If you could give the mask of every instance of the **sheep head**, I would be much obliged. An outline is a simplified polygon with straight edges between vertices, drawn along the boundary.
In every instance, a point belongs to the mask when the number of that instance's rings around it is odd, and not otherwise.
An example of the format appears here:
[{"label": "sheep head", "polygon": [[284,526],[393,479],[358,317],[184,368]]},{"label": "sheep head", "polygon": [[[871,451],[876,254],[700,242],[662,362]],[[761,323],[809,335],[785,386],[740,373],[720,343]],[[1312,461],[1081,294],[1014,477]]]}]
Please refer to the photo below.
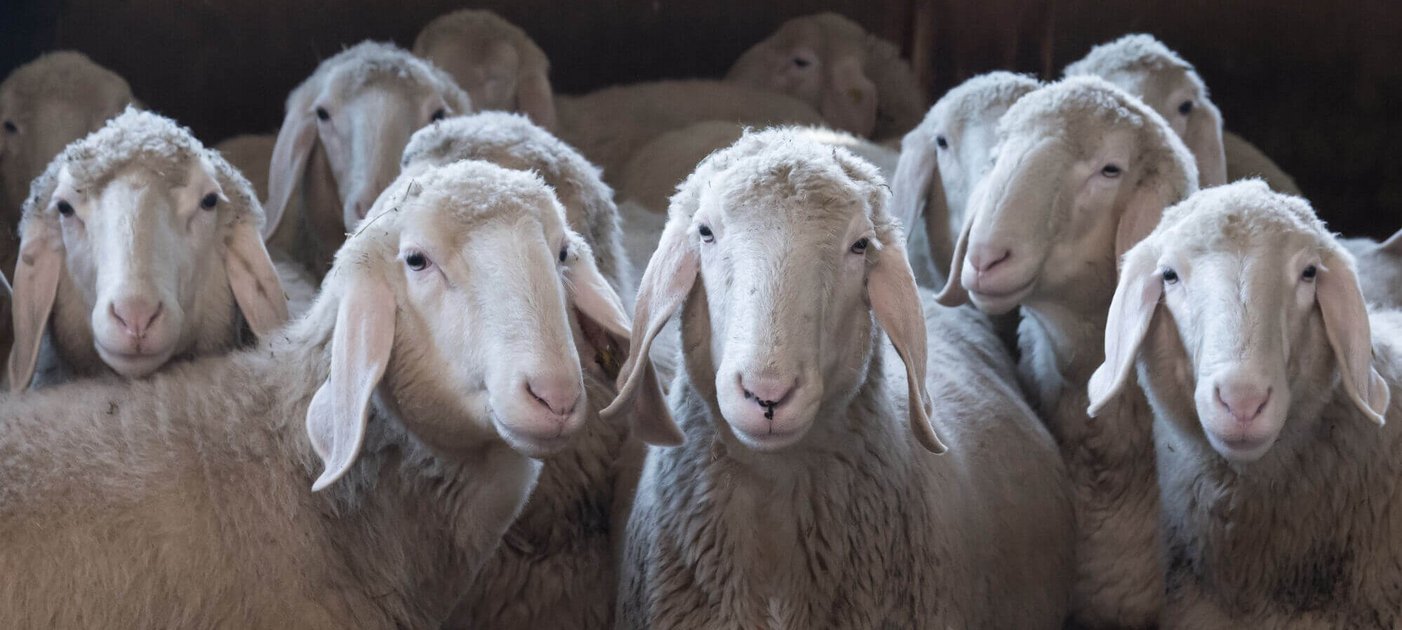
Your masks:
[{"label": "sheep head", "polygon": [[1223,120],[1220,111],[1209,97],[1207,88],[1193,66],[1152,36],[1145,34],[1131,34],[1109,43],[1097,46],[1084,58],[1067,66],[1065,76],[1092,75],[1101,77],[1139,98],[1160,114],[1191,151],[1197,163],[1201,187],[1217,186],[1228,182],[1223,137]]},{"label": "sheep head", "polygon": [[751,133],[703,161],[672,198],[668,222],[639,289],[635,317],[635,345],[621,379],[620,397],[606,413],[628,404],[640,383],[653,379],[647,372],[647,349],[656,333],[684,302],[687,306],[683,331],[687,370],[694,386],[716,406],[733,436],[743,445],[761,451],[779,450],[804,440],[820,415],[842,413],[864,383],[877,341],[872,320],[884,330],[906,364],[911,428],[924,446],[937,453],[945,450],[928,423],[929,398],[924,385],[926,344],[923,314],[898,225],[886,214],[887,191],[875,169],[842,149],[830,147],[788,129]]},{"label": "sheep head", "polygon": [[307,430],[327,469],[313,488],[322,489],[350,470],[364,438],[370,400],[375,392],[405,427],[438,452],[466,453],[488,440],[502,440],[527,456],[544,456],[563,447],[589,414],[582,381],[582,370],[605,370],[611,358],[626,353],[629,323],[617,296],[597,270],[587,243],[566,225],[563,210],[548,187],[536,175],[477,161],[462,161],[401,176],[378,198],[368,217],[339,252],[321,298],[312,310],[336,309],[329,378],[314,398],[307,416]]},{"label": "sheep head", "polygon": [[1127,382],[1141,345],[1149,337],[1144,374],[1146,389],[1181,430],[1192,436],[1199,429],[1213,449],[1229,461],[1243,463],[1258,460],[1280,439],[1288,419],[1297,418],[1294,434],[1306,440],[1314,428],[1307,418],[1317,417],[1336,381],[1363,415],[1382,424],[1390,398],[1389,388],[1373,366],[1370,326],[1351,256],[1336,242],[1303,199],[1271,192],[1259,179],[1204,190],[1167,211],[1159,228],[1127,254],[1106,330],[1106,361],[1089,382],[1093,414]]},{"label": "sheep head", "polygon": [[464,9],[440,16],[429,23],[418,34],[413,48],[414,54],[427,59],[450,74],[467,93],[477,110],[495,110],[524,113],[544,129],[553,130],[556,122],[552,87],[549,81],[549,61],[545,54],[524,31],[490,11]]},{"label": "sheep head", "polygon": [[189,131],[158,115],[129,109],[100,130],[69,146],[35,182],[21,229],[20,260],[15,279],[15,342],[9,365],[12,388],[23,389],[30,383],[40,342],[52,314],[55,346],[71,362],[92,352],[114,371],[130,378],[148,375],[175,356],[227,349],[237,343],[240,325],[233,309],[235,302],[254,333],[264,337],[287,319],[286,299],[259,233],[264,217],[249,183],[215,152],[203,148]]},{"label": "sheep head", "polygon": [[940,298],[944,304],[959,304],[970,298],[980,309],[999,315],[1021,304],[1085,302],[1086,291],[1101,289],[1108,297],[1118,256],[1154,228],[1164,207],[1183,198],[1196,189],[1196,170],[1186,149],[1157,114],[1121,90],[1097,78],[1071,78],[1027,94],[1014,104],[1000,121],[994,163],[971,195],[969,213],[955,248],[949,281]]}]

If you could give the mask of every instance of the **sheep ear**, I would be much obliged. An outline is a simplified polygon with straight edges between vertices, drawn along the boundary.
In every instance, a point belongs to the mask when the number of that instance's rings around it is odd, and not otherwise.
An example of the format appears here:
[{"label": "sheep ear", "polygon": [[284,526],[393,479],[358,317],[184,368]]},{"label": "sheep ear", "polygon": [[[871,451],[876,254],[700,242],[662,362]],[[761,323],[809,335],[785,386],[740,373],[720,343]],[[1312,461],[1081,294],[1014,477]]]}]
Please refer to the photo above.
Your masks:
[{"label": "sheep ear", "polygon": [[1199,174],[1199,184],[1202,189],[1227,184],[1226,160],[1222,134],[1222,117],[1216,106],[1204,99],[1200,99],[1200,105],[1192,113],[1192,118],[1189,122],[1185,140],[1197,163]]},{"label": "sheep ear", "polygon": [[1380,250],[1396,256],[1402,256],[1402,230],[1399,230],[1379,246]]},{"label": "sheep ear", "polygon": [[[962,270],[972,227],[974,220],[974,215],[970,214],[964,217],[964,222],[951,257],[945,287],[936,295],[936,301],[943,306],[954,307],[969,303],[969,295],[966,289],[962,284]],[[933,250],[934,245],[932,240],[931,246]]]},{"label": "sheep ear", "polygon": [[1104,345],[1104,362],[1091,376],[1088,386],[1090,404],[1087,412],[1090,417],[1096,416],[1123,387],[1128,380],[1140,347],[1146,335],[1162,293],[1162,283],[1156,271],[1154,258],[1149,251],[1135,251],[1128,257],[1112,300],[1106,322]]},{"label": "sheep ear", "polygon": [[909,425],[917,441],[930,452],[938,454],[946,452],[947,448],[937,435],[931,423],[932,404],[926,383],[927,336],[923,309],[900,231],[892,223],[878,228],[878,239],[882,245],[878,259],[868,274],[867,283],[868,298],[878,323],[885,332],[905,366],[908,388]]},{"label": "sheep ear", "polygon": [[317,139],[316,119],[311,109],[311,90],[305,85],[298,88],[289,99],[286,114],[276,140],[269,167],[268,198],[264,207],[267,221],[263,227],[263,238],[269,238],[276,232],[296,186],[302,181],[308,159]]},{"label": "sheep ear", "polygon": [[567,268],[566,286],[571,303],[577,311],[586,339],[594,354],[580,357],[586,368],[591,361],[601,367],[610,379],[616,380],[624,357],[621,352],[628,347],[631,325],[622,305],[622,301],[600,272],[590,249],[578,235],[570,235],[571,258]]},{"label": "sheep ear", "polygon": [[385,372],[391,352],[394,333],[396,302],[392,290],[383,280],[356,274],[356,279],[347,284],[340,300],[332,341],[329,378],[317,391],[308,409],[306,427],[312,446],[325,465],[324,471],[311,487],[314,492],[324,489],[347,473],[357,458],[365,436],[371,398]]},{"label": "sheep ear", "polygon": [[892,193],[890,206],[908,232],[916,229],[922,220],[921,211],[922,201],[924,205],[923,222],[929,242],[931,258],[941,273],[948,273],[947,261],[951,255],[951,236],[949,232],[949,213],[939,169],[936,139],[932,133],[922,126],[911,131],[902,139],[900,156],[891,183]]},{"label": "sheep ear", "polygon": [[289,318],[287,299],[280,281],[261,236],[251,221],[243,220],[235,225],[226,243],[225,263],[229,282],[239,308],[254,334],[262,338],[283,325]]},{"label": "sheep ear", "polygon": [[1351,263],[1344,256],[1330,255],[1325,259],[1317,280],[1316,299],[1322,314],[1327,338],[1336,358],[1344,388],[1352,401],[1367,417],[1380,425],[1385,424],[1385,417],[1390,401],[1390,392],[1387,384],[1374,367],[1370,324],[1362,293]]},{"label": "sheep ear", "polygon": [[63,267],[63,242],[58,230],[41,216],[35,216],[27,221],[21,241],[13,291],[12,318],[14,339],[8,361],[8,375],[11,391],[17,393],[27,389],[33,377],[40,347],[55,299],[60,273]]},{"label": "sheep ear", "polygon": [[824,92],[820,106],[823,117],[836,128],[864,137],[869,137],[875,129],[877,105],[877,94],[875,86],[866,76],[859,60],[856,56],[838,60],[832,67],[831,83]]},{"label": "sheep ear", "polygon": [[1169,178],[1166,173],[1161,173],[1141,181],[1133,191],[1120,217],[1115,238],[1115,257],[1119,262],[1127,251],[1150,234],[1156,228],[1162,217],[1163,211],[1172,201],[1172,188],[1166,183]]},{"label": "sheep ear", "polygon": [[670,414],[654,368],[648,354],[655,337],[685,301],[695,282],[699,269],[699,257],[693,242],[688,237],[689,221],[684,213],[678,213],[666,225],[657,248],[644,273],[637,295],[632,339],[627,360],[619,374],[618,396],[600,415],[608,419],[628,408],[633,414],[639,438],[648,443],[661,446],[679,446],[685,438]]},{"label": "sheep ear", "polygon": [[533,123],[549,131],[555,131],[557,120],[552,87],[548,75],[548,68],[523,72],[517,79],[517,109],[527,115]]}]

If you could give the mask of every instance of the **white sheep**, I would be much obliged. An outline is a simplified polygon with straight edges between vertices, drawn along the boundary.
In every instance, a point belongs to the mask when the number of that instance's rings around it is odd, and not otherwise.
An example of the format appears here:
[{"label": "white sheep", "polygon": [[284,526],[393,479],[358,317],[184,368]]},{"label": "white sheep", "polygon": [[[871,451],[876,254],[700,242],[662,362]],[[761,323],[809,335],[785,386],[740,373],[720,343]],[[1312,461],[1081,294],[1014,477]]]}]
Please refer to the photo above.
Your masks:
[{"label": "white sheep", "polygon": [[556,123],[553,91],[549,78],[550,63],[544,52],[524,31],[489,10],[463,9],[439,16],[424,26],[415,39],[413,52],[448,72],[469,95],[476,110],[512,111],[526,114],[533,122],[547,130],[553,130]]},{"label": "white sheep", "polygon": [[1272,192],[1259,179],[1205,190],[1166,211],[1159,228],[1126,254],[1104,338],[1105,362],[1088,384],[1092,414],[1133,388],[1134,370],[1152,406],[1162,500],[1168,592],[1162,628],[1397,628],[1402,621],[1402,483],[1402,395],[1402,312],[1367,312],[1351,255],[1329,234],[1305,200]]},{"label": "white sheep", "polygon": [[3,126],[0,136],[0,196],[0,221],[11,229],[19,223],[21,208],[29,190],[30,182],[40,175],[52,159],[69,143],[95,131],[134,102],[130,86],[122,77],[95,63],[84,54],[74,51],[57,51],[43,55],[11,72],[0,85],[0,116]]},{"label": "white sheep", "polygon": [[1358,278],[1366,299],[1369,304],[1392,309],[1402,309],[1402,229],[1381,243],[1365,238],[1341,239],[1341,244],[1353,254],[1357,262]]},{"label": "white sheep", "polygon": [[509,168],[536,172],[552,187],[565,209],[568,225],[583,236],[593,251],[599,269],[621,296],[632,292],[631,265],[620,241],[620,225],[611,190],[601,179],[598,169],[573,148],[522,116],[498,112],[486,112],[470,116],[453,118],[420,130],[412,136],[401,157],[401,167],[404,171],[466,159],[484,160]]},{"label": "white sheep", "polygon": [[[145,382],[75,384],[5,399],[0,414],[0,570],[25,578],[0,583],[0,626],[434,628],[442,622],[527,499],[544,457],[593,418],[612,388],[584,385],[582,372],[604,383],[595,359],[626,347],[628,321],[580,237],[566,228],[559,204],[538,177],[479,162],[461,162],[396,181],[346,243],[312,312],[256,349],[176,367]],[[575,335],[582,325],[603,331],[597,338]]]},{"label": "white sheep", "polygon": [[830,125],[860,136],[878,139],[898,138],[910,130],[920,121],[929,101],[907,62],[901,57],[897,46],[865,31],[860,25],[838,14],[828,12],[793,18],[783,23],[776,32],[741,55],[727,74],[727,81],[780,92],[799,98],[821,112]]},{"label": "white sheep", "polygon": [[249,184],[234,168],[172,120],[130,108],[96,132],[68,146],[35,181],[22,226],[21,260],[15,275],[14,344],[8,363],[9,384],[17,391],[30,386],[44,345],[41,384],[112,371],[129,378],[144,377],[174,359],[227,351],[241,343],[244,325],[261,338],[282,325],[288,316],[285,296],[259,234],[264,216]]},{"label": "white sheep", "polygon": [[[612,552],[623,536],[609,522],[616,502],[627,498],[615,496],[615,486],[636,484],[621,477],[628,472],[619,465],[627,449],[636,447],[626,421],[590,422],[566,448],[546,459],[536,488],[521,514],[506,533],[503,544],[482,570],[483,579],[469,587],[447,627],[478,628],[603,628],[611,626],[616,579]],[[566,224],[589,244],[602,275],[614,288],[632,289],[628,262],[619,243],[619,224],[610,189],[599,178],[598,172],[582,156],[525,117],[500,111],[449,119],[416,132],[405,149],[402,177],[409,178],[434,166],[464,159],[486,160],[502,167],[535,172],[552,188],[564,207]],[[609,388],[624,357],[620,355],[604,357],[602,387]],[[576,334],[597,335],[599,331],[583,330]]]},{"label": "white sheep", "polygon": [[985,172],[991,159],[998,120],[1019,98],[1040,86],[1035,78],[1007,72],[993,72],[971,78],[947,92],[929,111],[921,123],[902,138],[899,161],[891,180],[893,213],[913,236],[921,232],[918,226],[922,225],[929,258],[941,278],[947,275],[955,238],[962,228],[971,191]]},{"label": "white sheep", "polygon": [[1273,187],[1292,194],[1300,194],[1295,182],[1258,149],[1242,138],[1224,130],[1221,112],[1211,100],[1205,84],[1192,65],[1150,34],[1130,34],[1108,43],[1096,46],[1082,59],[1067,66],[1064,73],[1067,77],[1085,75],[1100,76],[1143,100],[1166,120],[1192,152],[1197,162],[1201,187],[1215,186],[1249,177],[1266,177]]},{"label": "white sheep", "polygon": [[1192,156],[1167,123],[1144,103],[1097,77],[1073,77],[1032,92],[1018,100],[999,122],[994,164],[974,190],[941,302],[952,306],[969,300],[991,315],[1020,309],[1020,370],[1024,388],[1059,443],[1074,486],[1079,538],[1072,612],[1073,622],[1089,626],[1152,627],[1163,604],[1163,571],[1158,554],[1158,509],[1149,410],[1142,396],[1126,396],[1092,422],[1086,414],[1086,383],[1102,360],[1098,350],[1115,281],[1117,257],[1154,228],[1164,208],[1196,190],[1198,177]]},{"label": "white sheep", "polygon": [[[618,609],[620,628],[673,627],[976,627],[1061,628],[1074,535],[1066,481],[1051,439],[1007,380],[1013,368],[982,316],[968,309],[933,311],[927,320],[904,252],[904,236],[885,210],[888,193],[874,168],[845,151],[779,129],[746,134],[735,146],[709,156],[674,196],[665,233],[642,281],[635,313],[634,342],[622,373],[619,398],[602,415],[630,411],[640,418],[668,417],[667,403],[655,397],[648,351],[662,325],[680,309],[687,371],[672,384],[671,409],[682,419],[686,441],[680,448],[650,450],[630,518]],[[940,341],[927,355],[927,335]]]},{"label": "white sheep", "polygon": [[[318,277],[324,274],[347,231],[359,222],[377,196],[399,173],[399,157],[413,132],[439,119],[472,112],[470,100],[447,73],[393,44],[365,41],[323,61],[312,75],[291,92],[271,160],[266,207],[269,222],[264,237],[287,228],[297,233],[297,246],[289,248]],[[285,212],[290,206],[303,210],[301,215]],[[292,203],[296,191],[300,191],[300,204]]]}]

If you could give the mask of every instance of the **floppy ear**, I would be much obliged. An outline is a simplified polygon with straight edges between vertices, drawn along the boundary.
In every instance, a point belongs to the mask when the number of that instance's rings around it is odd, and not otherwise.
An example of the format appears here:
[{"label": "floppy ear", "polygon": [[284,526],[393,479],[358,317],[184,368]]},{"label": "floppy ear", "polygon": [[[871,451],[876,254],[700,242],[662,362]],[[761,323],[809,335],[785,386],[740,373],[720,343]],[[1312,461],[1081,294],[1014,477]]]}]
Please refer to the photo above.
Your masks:
[{"label": "floppy ear", "polygon": [[848,57],[837,61],[832,67],[829,82],[824,91],[819,108],[824,118],[836,128],[864,137],[869,137],[875,129],[877,106],[877,94],[875,86],[866,76],[858,58]]},{"label": "floppy ear", "polygon": [[1188,124],[1185,142],[1196,160],[1199,173],[1199,184],[1202,189],[1227,184],[1226,160],[1222,135],[1222,117],[1217,107],[1204,98],[1199,100],[1200,105],[1191,114],[1191,118]]},{"label": "floppy ear", "polygon": [[59,277],[63,267],[64,246],[57,227],[38,214],[25,223],[21,240],[15,276],[12,311],[14,337],[8,362],[8,374],[11,391],[17,393],[28,389],[33,376],[40,347],[55,299]]},{"label": "floppy ear", "polygon": [[287,110],[276,140],[269,167],[268,198],[264,206],[267,220],[263,227],[263,238],[270,238],[277,229],[294,190],[303,177],[309,156],[317,140],[316,118],[312,110],[313,90],[309,84],[304,84],[296,89],[288,99]]},{"label": "floppy ear", "polygon": [[[975,216],[971,213],[966,215],[948,267],[948,272],[945,286],[936,296],[936,301],[943,306],[955,307],[969,303],[969,296],[967,290],[962,284],[962,270],[972,227]],[[934,245],[932,240],[931,244],[932,250]]]},{"label": "floppy ear", "polygon": [[260,338],[264,338],[271,332],[282,326],[289,318],[287,299],[262,238],[251,221],[245,219],[236,224],[226,240],[225,262],[229,282],[236,301],[251,330]]},{"label": "floppy ear", "polygon": [[1091,376],[1088,386],[1090,404],[1087,412],[1090,417],[1096,416],[1123,387],[1128,380],[1140,347],[1148,330],[1162,293],[1162,283],[1155,270],[1155,258],[1151,250],[1141,249],[1131,252],[1126,261],[1110,306],[1105,331],[1104,348],[1104,362]]},{"label": "floppy ear", "polygon": [[867,295],[877,321],[886,334],[904,364],[907,373],[909,426],[917,441],[928,451],[938,454],[946,452],[947,448],[936,434],[930,420],[932,406],[926,383],[927,337],[924,314],[900,231],[890,222],[877,225],[877,239],[881,245],[879,256],[868,273],[867,282]]},{"label": "floppy ear", "polygon": [[[942,185],[940,180],[936,144],[932,133],[922,126],[912,130],[902,138],[901,150],[891,184],[890,212],[897,217],[908,232],[914,230],[921,219],[921,209],[924,202],[924,218],[927,234],[930,238],[931,253],[937,266],[943,265],[949,255],[948,208],[944,203]],[[943,228],[936,225],[942,216],[945,220]],[[938,238],[942,244],[935,243]],[[937,253],[938,249],[946,250]]]},{"label": "floppy ear", "polygon": [[685,213],[678,213],[666,225],[657,248],[644,273],[636,299],[632,338],[628,358],[620,372],[617,398],[600,415],[609,418],[627,409],[633,413],[639,438],[653,445],[672,446],[682,444],[684,437],[672,418],[648,354],[655,337],[685,301],[695,282],[699,269],[699,255],[689,234],[690,221]]},{"label": "floppy ear", "polygon": [[528,116],[535,124],[551,132],[555,131],[557,120],[552,87],[549,80],[548,68],[525,70],[517,77],[517,109]]},{"label": "floppy ear", "polygon": [[612,381],[617,379],[624,351],[628,347],[631,324],[623,308],[621,300],[598,269],[591,250],[578,234],[571,234],[569,238],[571,252],[567,267],[566,286],[570,301],[577,312],[586,337],[583,341],[592,348],[595,356],[581,356],[581,361],[586,365],[591,361],[599,365]]},{"label": "floppy ear", "polygon": [[394,334],[396,302],[392,289],[381,279],[357,272],[341,293],[332,341],[329,378],[316,392],[307,412],[306,427],[313,449],[324,462],[325,470],[312,486],[313,491],[324,489],[347,473],[357,458],[365,435],[371,398],[383,376],[391,353]]},{"label": "floppy ear", "polygon": [[1343,256],[1332,254],[1325,259],[1317,280],[1316,299],[1322,314],[1327,338],[1336,358],[1344,389],[1354,403],[1367,417],[1380,425],[1384,424],[1390,400],[1390,392],[1387,384],[1374,367],[1370,325],[1364,299],[1351,263]]}]

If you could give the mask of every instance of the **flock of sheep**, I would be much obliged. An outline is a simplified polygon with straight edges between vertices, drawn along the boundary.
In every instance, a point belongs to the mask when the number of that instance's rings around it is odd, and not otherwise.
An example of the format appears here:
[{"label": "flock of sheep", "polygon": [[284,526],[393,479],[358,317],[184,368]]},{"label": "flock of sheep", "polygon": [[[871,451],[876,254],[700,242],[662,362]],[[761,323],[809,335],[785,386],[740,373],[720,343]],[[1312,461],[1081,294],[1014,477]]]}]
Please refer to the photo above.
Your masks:
[{"label": "flock of sheep", "polygon": [[1191,65],[1148,35],[1132,35],[1096,48],[1053,83],[1001,71],[973,78],[929,105],[896,48],[832,13],[793,19],[742,55],[725,79],[626,84],[575,97],[552,94],[548,59],[524,32],[486,11],[456,11],[425,25],[412,51],[367,41],[327,59],[291,95],[277,136],[242,136],[209,148],[160,111],[159,94],[136,101],[124,80],[75,52],[47,53],[0,83],[3,271],[14,282],[0,348],[8,357],[0,420],[0,627],[902,628],[1356,628],[1402,626],[1402,312],[1402,241],[1335,240],[1284,173],[1230,132]]}]

